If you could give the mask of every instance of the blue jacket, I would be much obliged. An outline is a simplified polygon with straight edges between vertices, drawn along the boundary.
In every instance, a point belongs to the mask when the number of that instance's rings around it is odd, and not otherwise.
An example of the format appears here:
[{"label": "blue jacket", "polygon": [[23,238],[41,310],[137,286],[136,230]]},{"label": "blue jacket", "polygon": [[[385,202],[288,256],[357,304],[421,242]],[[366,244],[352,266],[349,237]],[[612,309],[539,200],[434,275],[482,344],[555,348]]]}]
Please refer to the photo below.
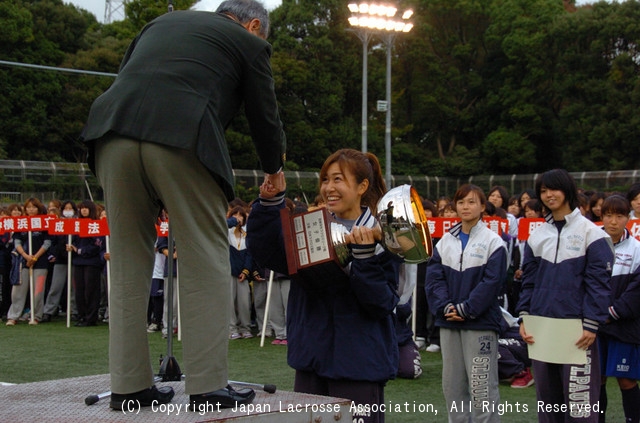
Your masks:
[{"label": "blue jacket", "polygon": [[625,230],[623,237],[615,246],[615,262],[610,284],[612,289],[608,323],[600,327],[600,331],[626,343],[640,345],[640,241],[634,238]]},{"label": "blue jacket", "polygon": [[[323,286],[303,281],[297,274],[292,277],[287,313],[288,364],[296,370],[313,372],[323,378],[376,382],[383,382],[394,378],[398,367],[398,347],[395,329],[395,317],[393,312],[398,300],[397,291],[397,271],[399,263],[395,257],[383,250],[374,254],[374,245],[354,253],[354,257],[343,277],[327,277]],[[285,207],[282,197],[275,201],[254,201],[247,225],[247,246],[257,263],[281,273],[288,273],[279,210]],[[367,208],[356,222],[357,225],[368,225],[375,220]]]},{"label": "blue jacket", "polygon": [[[233,243],[237,242],[234,233],[235,227],[229,228],[229,252],[231,271],[231,275],[236,277],[243,273],[249,278],[251,277],[255,268],[252,257],[248,249],[242,246],[233,245]],[[246,228],[242,228],[246,231]]]},{"label": "blue jacket", "polygon": [[581,215],[578,208],[564,218],[566,222],[559,233],[550,212],[546,217],[547,222],[534,230],[527,241],[524,252],[522,286],[517,311],[520,315],[529,314],[554,318],[582,318],[584,329],[595,333],[608,316],[607,308],[610,303],[610,281],[614,258],[613,246],[610,238],[603,230]]},{"label": "blue jacket", "polygon": [[[33,231],[31,234],[31,251],[34,255],[42,248],[49,249],[51,245],[51,237],[46,231]],[[13,234],[14,246],[20,245],[27,254],[29,251],[29,232],[17,232]],[[41,255],[33,268],[36,269],[47,269],[49,264],[48,259],[48,254]],[[24,258],[18,254],[20,260],[24,265]]]},{"label": "blue jacket", "polygon": [[102,268],[105,263],[103,259],[104,253],[106,248],[105,237],[101,236],[97,237],[81,237],[74,235],[71,243],[79,250],[72,257],[72,266],[90,266]]},{"label": "blue jacket", "polygon": [[[497,297],[502,293],[507,270],[506,249],[501,237],[487,227],[481,219],[470,231],[468,242],[463,252],[460,236],[463,223],[458,223],[445,234],[435,247],[433,256],[427,266],[425,289],[430,309],[436,314],[436,326],[452,329],[490,330],[500,332],[502,317]],[[447,321],[444,315],[447,309],[452,305],[456,307],[458,315],[465,319],[461,322]]]}]

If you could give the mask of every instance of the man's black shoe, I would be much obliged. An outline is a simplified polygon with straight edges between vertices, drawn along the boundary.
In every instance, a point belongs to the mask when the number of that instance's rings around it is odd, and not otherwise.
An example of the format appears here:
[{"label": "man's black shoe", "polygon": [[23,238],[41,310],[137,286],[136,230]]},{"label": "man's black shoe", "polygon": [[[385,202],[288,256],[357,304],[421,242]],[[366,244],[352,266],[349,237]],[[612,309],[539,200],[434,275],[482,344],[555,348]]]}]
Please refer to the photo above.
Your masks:
[{"label": "man's black shoe", "polygon": [[138,392],[129,394],[121,394],[111,393],[110,406],[113,410],[132,409],[136,409],[140,407],[146,407],[151,406],[155,400],[155,404],[165,404],[171,401],[174,396],[174,389],[168,386],[157,388],[153,386]]},{"label": "man's black shoe", "polygon": [[217,408],[218,404],[220,408],[232,408],[237,407],[238,404],[249,404],[255,397],[255,393],[253,389],[244,389],[236,390],[229,385],[227,387],[222,389],[202,394],[194,395],[190,395],[191,406],[193,411],[199,411],[199,406],[206,404],[210,407]]},{"label": "man's black shoe", "polygon": [[52,320],[52,316],[49,314],[44,314],[41,320],[40,319],[40,323],[44,323],[51,322]]}]

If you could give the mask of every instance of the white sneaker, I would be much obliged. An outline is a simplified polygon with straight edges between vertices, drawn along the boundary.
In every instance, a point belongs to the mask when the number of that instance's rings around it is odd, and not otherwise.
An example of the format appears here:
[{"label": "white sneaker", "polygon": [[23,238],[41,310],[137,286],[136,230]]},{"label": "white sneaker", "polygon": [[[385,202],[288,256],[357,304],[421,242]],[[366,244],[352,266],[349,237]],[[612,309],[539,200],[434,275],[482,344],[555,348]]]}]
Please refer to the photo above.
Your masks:
[{"label": "white sneaker", "polygon": [[157,324],[155,323],[150,323],[147,329],[148,334],[149,333],[151,333],[159,331],[159,328]]},{"label": "white sneaker", "polygon": [[440,352],[441,350],[440,346],[435,344],[430,344],[426,349],[427,352],[436,353]]},{"label": "white sneaker", "polygon": [[419,351],[425,349],[426,345],[426,341],[424,337],[416,337],[415,343]]}]

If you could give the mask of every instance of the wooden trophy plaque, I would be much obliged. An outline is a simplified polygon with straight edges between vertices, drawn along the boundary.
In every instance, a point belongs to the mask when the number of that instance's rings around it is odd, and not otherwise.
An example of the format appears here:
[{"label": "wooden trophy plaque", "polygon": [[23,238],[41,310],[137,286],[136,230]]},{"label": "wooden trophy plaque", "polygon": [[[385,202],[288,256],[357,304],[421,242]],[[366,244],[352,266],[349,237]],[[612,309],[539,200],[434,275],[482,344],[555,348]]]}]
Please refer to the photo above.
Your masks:
[{"label": "wooden trophy plaque", "polygon": [[337,225],[329,212],[324,208],[293,215],[286,208],[281,210],[281,220],[289,274],[291,276],[297,275],[306,279],[312,278],[318,280],[335,277],[337,275],[346,276],[342,263],[347,263],[349,253],[346,245],[336,245],[337,241],[332,240],[332,223],[334,227],[334,233]]}]

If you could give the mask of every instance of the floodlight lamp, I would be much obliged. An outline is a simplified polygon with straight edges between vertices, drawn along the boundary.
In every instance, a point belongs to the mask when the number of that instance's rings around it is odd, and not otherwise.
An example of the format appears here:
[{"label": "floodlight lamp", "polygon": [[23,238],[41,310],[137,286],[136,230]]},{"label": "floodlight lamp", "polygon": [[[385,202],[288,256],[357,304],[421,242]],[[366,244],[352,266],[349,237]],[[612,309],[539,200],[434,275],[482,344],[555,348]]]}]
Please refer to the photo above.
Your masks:
[{"label": "floodlight lamp", "polygon": [[349,9],[351,13],[357,13],[359,10],[358,5],[354,3],[350,3],[348,6]]},{"label": "floodlight lamp", "polygon": [[387,7],[386,10],[386,16],[388,17],[392,17],[396,15],[397,9],[394,7]]},{"label": "floodlight lamp", "polygon": [[409,10],[407,10],[403,13],[402,18],[403,19],[405,20],[411,18],[412,14],[413,16],[413,12],[410,8]]},{"label": "floodlight lamp", "polygon": [[355,17],[353,16],[348,18],[349,24],[352,26],[360,26],[358,17]]},{"label": "floodlight lamp", "polygon": [[411,23],[409,23],[405,25],[403,29],[403,32],[410,32],[413,27],[413,24]]},{"label": "floodlight lamp", "polygon": [[359,6],[359,12],[365,14],[369,13],[369,11],[370,5],[367,3],[360,3]]}]

